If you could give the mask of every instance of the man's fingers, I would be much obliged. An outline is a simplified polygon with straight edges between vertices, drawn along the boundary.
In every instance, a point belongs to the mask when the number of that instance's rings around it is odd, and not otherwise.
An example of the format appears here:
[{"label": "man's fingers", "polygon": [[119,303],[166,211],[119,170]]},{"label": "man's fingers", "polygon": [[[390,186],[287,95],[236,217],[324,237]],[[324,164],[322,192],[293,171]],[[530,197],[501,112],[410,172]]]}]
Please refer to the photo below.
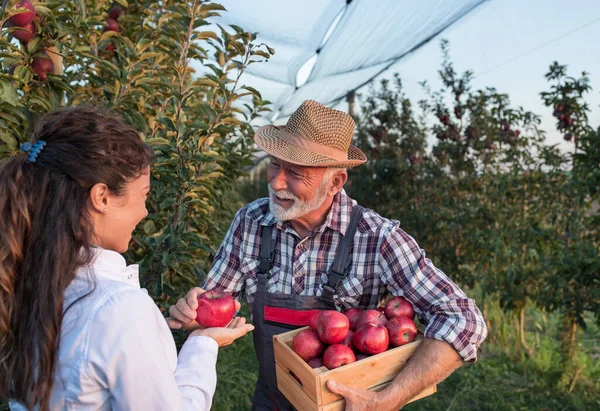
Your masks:
[{"label": "man's fingers", "polygon": [[172,329],[181,329],[182,327],[182,326],[181,322],[172,317],[171,317],[166,318],[166,319],[168,326]]},{"label": "man's fingers", "polygon": [[178,309],[182,316],[184,316],[188,320],[183,322],[188,322],[194,320],[196,317],[196,309],[198,305],[196,300],[196,308],[192,308],[189,304],[187,298],[180,298],[176,304],[176,308]]},{"label": "man's fingers", "polygon": [[235,308],[236,312],[240,310],[241,306],[240,302],[236,300],[235,301]]},{"label": "man's fingers", "polygon": [[189,322],[190,319],[183,315],[179,310],[176,305],[173,305],[169,307],[169,315],[175,319],[180,322]]},{"label": "man's fingers", "polygon": [[198,296],[205,292],[205,290],[199,287],[193,287],[187,294],[185,298],[185,300],[190,309],[195,311],[198,307]]},{"label": "man's fingers", "polygon": [[327,386],[332,392],[340,395],[345,396],[349,393],[350,389],[350,388],[343,384],[335,381],[333,380],[328,380],[327,382]]}]

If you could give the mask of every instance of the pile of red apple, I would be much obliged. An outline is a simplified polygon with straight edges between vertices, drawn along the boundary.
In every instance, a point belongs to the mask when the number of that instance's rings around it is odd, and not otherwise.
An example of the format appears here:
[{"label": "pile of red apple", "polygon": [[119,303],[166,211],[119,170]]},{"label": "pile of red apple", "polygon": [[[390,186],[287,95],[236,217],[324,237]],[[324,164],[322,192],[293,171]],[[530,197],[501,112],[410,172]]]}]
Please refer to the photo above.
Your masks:
[{"label": "pile of red apple", "polygon": [[391,298],[385,306],[377,309],[361,310],[357,308],[352,308],[342,313],[334,310],[320,311],[311,318],[309,328],[301,331],[294,336],[292,343],[293,351],[297,354],[313,368],[324,366],[330,370],[382,352],[394,347],[400,346],[414,341],[417,335],[417,328],[414,322],[414,311],[412,305],[402,297],[397,296]]}]

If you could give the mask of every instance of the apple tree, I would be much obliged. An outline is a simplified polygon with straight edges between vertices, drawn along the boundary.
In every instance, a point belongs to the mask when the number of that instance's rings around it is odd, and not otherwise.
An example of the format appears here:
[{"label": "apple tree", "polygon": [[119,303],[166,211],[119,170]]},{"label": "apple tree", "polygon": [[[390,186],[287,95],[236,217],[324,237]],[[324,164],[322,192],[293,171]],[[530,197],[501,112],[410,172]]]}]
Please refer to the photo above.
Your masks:
[{"label": "apple tree", "polygon": [[182,2],[173,0],[133,2],[62,1],[3,0],[0,18],[0,157],[14,155],[40,116],[56,107],[89,104],[110,108],[135,127],[158,155],[152,173],[152,191],[148,206],[150,214],[137,230],[129,253],[132,260],[141,263],[142,286],[147,287],[160,305],[169,305],[172,299],[200,282],[239,202],[232,188],[243,167],[250,162],[252,129],[249,122],[268,107],[258,91],[244,85],[242,75],[248,66],[266,61],[275,52],[265,45],[256,43],[256,35],[236,26],[224,27],[210,25],[211,19],[226,11],[219,3],[196,0]]}]

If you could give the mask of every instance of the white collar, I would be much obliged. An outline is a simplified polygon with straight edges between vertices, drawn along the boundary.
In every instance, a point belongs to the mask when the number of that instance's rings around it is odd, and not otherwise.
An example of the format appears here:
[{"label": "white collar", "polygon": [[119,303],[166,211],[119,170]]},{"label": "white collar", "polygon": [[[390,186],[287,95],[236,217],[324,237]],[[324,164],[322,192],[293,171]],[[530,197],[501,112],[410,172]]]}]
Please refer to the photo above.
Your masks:
[{"label": "white collar", "polygon": [[123,282],[140,289],[139,276],[139,266],[136,264],[127,265],[123,256],[117,252],[96,247],[92,249],[94,255],[91,266],[95,274],[99,277],[103,277],[111,280]]}]

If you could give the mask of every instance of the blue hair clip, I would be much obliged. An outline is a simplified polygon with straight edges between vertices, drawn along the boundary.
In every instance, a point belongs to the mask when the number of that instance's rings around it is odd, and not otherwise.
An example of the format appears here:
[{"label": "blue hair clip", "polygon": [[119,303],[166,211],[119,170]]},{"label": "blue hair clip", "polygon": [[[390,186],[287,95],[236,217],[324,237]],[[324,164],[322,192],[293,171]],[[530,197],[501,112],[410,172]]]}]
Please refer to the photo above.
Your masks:
[{"label": "blue hair clip", "polygon": [[21,152],[27,153],[26,160],[33,163],[37,160],[39,154],[46,145],[46,142],[42,140],[38,140],[36,143],[32,144],[28,142],[22,144],[20,148]]}]

